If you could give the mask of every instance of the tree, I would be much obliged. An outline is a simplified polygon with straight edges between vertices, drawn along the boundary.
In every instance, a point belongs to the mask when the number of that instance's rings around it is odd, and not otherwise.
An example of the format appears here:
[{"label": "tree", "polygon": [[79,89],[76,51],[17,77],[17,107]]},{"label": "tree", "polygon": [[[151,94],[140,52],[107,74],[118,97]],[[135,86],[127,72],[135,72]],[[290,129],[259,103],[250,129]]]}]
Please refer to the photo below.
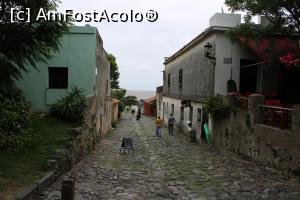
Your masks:
[{"label": "tree", "polygon": [[[56,11],[58,0],[29,0],[25,1],[15,0],[1,0],[0,5],[0,91],[0,148],[9,148],[13,149],[18,148],[35,143],[38,138],[36,136],[29,126],[31,105],[24,97],[21,90],[15,87],[14,80],[22,78],[22,73],[28,71],[30,65],[37,69],[37,63],[42,62],[46,62],[54,52],[59,50],[60,43],[59,39],[68,28],[69,23],[58,21],[44,20],[36,21],[35,18],[38,14],[39,10],[43,8],[45,12],[50,11]],[[15,22],[11,22],[11,12],[13,8],[16,11],[23,11],[28,7],[30,10],[30,22],[25,22],[19,21]]]},{"label": "tree", "polygon": [[[250,39],[271,38],[277,35],[288,36],[288,38],[293,40],[293,46],[297,47],[299,43],[300,25],[300,0],[275,0],[271,1],[267,0],[225,0],[225,4],[229,7],[231,11],[242,11],[246,12],[245,23],[238,26],[228,31],[228,35],[232,41],[239,41],[243,36],[246,40]],[[272,51],[273,56],[277,62],[280,62],[286,65],[286,69],[289,69],[300,64],[300,58],[299,52],[291,50],[287,55],[278,55]],[[255,24],[251,21],[252,17],[258,15],[266,17],[270,23],[265,26]],[[270,40],[267,50],[273,49],[274,40]]]},{"label": "tree", "polygon": [[300,32],[300,0],[272,0],[274,1],[266,0],[255,0],[257,1],[249,0],[225,0],[225,4],[229,7],[231,11],[242,11],[246,12],[246,25],[251,20],[252,16],[261,15],[266,17],[271,23],[266,29],[269,33],[273,32],[287,34],[296,33]]},{"label": "tree", "polygon": [[117,99],[120,100],[119,109],[120,112],[123,112],[125,108],[124,99],[127,91],[126,90],[126,89],[121,88],[119,89],[112,89],[112,97]]},{"label": "tree", "polygon": [[118,70],[118,66],[116,62],[116,57],[114,55],[110,54],[109,55],[108,53],[107,58],[110,63],[110,70],[111,84],[111,88],[114,89],[119,89],[119,81],[118,81],[120,74]]},{"label": "tree", "polygon": [[125,96],[127,91],[126,90],[126,89],[121,88],[119,89],[112,89],[112,97],[118,99],[119,100],[123,100]]},{"label": "tree", "polygon": [[[8,85],[12,85],[14,79],[21,79],[21,72],[27,72],[30,65],[37,69],[36,63],[41,62],[45,62],[51,57],[52,53],[58,50],[60,45],[59,38],[62,36],[63,32],[68,30],[68,23],[61,21],[48,21],[44,20],[36,21],[35,17],[38,15],[40,8],[43,8],[45,12],[50,11],[56,11],[58,0],[40,0],[32,1],[6,0],[2,0],[0,4],[0,31],[1,35],[0,40],[0,90],[8,89]],[[26,8],[30,8],[31,18],[29,23],[20,21],[11,23],[11,9],[13,8],[18,11],[25,10]]]},{"label": "tree", "polygon": [[127,96],[124,98],[124,102],[125,106],[127,106],[138,105],[138,101],[136,96]]}]

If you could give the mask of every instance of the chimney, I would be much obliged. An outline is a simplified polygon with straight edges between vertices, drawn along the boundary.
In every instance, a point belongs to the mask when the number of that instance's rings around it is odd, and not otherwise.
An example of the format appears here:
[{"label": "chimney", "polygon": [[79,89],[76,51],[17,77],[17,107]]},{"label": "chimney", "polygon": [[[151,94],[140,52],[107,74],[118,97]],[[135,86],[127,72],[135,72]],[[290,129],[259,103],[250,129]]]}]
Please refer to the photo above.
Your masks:
[{"label": "chimney", "polygon": [[241,15],[239,14],[221,13],[215,13],[209,20],[209,25],[210,27],[214,26],[223,27],[236,27],[237,25],[241,24]]}]

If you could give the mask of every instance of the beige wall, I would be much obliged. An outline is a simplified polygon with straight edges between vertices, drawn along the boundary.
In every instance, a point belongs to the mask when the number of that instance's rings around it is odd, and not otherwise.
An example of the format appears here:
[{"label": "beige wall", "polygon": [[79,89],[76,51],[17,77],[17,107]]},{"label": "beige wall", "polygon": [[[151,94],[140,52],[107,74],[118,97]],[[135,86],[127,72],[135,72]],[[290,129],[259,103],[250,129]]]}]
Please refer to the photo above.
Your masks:
[{"label": "beige wall", "polygon": [[112,123],[116,122],[118,120],[118,116],[119,108],[118,110],[119,104],[112,104]]}]

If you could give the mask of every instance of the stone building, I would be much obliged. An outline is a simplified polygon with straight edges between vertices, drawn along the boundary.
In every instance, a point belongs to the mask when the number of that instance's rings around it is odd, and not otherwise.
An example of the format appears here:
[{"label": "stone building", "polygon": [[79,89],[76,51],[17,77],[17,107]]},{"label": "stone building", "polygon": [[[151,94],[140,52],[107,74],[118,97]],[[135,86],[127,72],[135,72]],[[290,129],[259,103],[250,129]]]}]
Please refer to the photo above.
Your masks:
[{"label": "stone building", "polygon": [[[227,82],[231,79],[236,82],[238,88],[240,84],[240,66],[249,61],[253,60],[253,56],[242,47],[240,43],[232,43],[225,34],[227,30],[240,24],[241,22],[241,16],[237,14],[223,14],[217,13],[209,19],[209,27],[199,35],[171,56],[165,58],[163,76],[163,90],[162,99],[158,106],[158,115],[162,116],[163,120],[167,122],[169,115],[173,113],[177,124],[180,128],[184,122],[190,121],[193,129],[197,129],[197,136],[199,140],[203,119],[207,119],[203,114],[203,101],[208,97],[217,94],[227,94]],[[211,53],[206,55],[205,46],[211,46]]]},{"label": "stone building", "polygon": [[[216,13],[209,21],[210,26],[206,30],[170,57],[165,58],[165,68],[163,72],[163,89],[157,87],[157,113],[167,122],[170,114],[174,114],[178,128],[187,127],[182,125],[190,124],[197,134],[197,138],[199,141],[203,127],[203,122],[208,122],[213,144],[216,148],[233,152],[249,157],[276,168],[287,171],[291,171],[295,174],[300,174],[299,134],[300,114],[300,78],[300,69],[295,66],[291,69],[280,62],[280,57],[292,53],[299,53],[299,35],[287,36],[276,34],[259,39],[248,36],[239,36],[239,42],[232,43],[225,32],[241,23],[241,16],[234,14],[223,14]],[[234,112],[229,112],[227,116],[220,119],[209,117],[203,110],[205,99],[210,96],[218,94],[222,95],[224,103],[236,108]],[[261,20],[261,26],[265,26],[265,21]],[[182,130],[192,130],[188,127]]]},{"label": "stone building", "polygon": [[106,57],[107,55],[103,47],[103,42],[97,29],[88,25],[82,27],[73,25],[68,33],[64,33],[61,39],[61,46],[59,51],[55,53],[49,61],[45,63],[37,63],[37,70],[32,67],[27,68],[31,69],[28,73],[24,73],[22,79],[17,81],[17,86],[22,89],[26,98],[32,102],[32,111],[43,112],[47,112],[52,104],[54,104],[67,90],[71,86],[77,86],[84,89],[86,95],[89,99],[91,110],[96,126],[97,133],[101,138],[111,127],[111,114],[112,104],[110,88],[110,65]]},{"label": "stone building", "polygon": [[158,97],[154,96],[152,97],[151,97],[147,99],[143,100],[143,110],[144,115],[149,116],[155,116],[157,112],[156,108],[157,108],[156,104],[157,102],[157,98]]}]

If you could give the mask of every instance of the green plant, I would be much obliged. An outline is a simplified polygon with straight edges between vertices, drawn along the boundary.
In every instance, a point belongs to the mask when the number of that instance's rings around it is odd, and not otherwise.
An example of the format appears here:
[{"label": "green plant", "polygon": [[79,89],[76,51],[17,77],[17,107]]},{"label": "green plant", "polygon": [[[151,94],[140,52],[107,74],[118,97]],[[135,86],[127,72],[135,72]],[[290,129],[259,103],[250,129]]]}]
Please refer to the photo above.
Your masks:
[{"label": "green plant", "polygon": [[1,91],[0,96],[0,149],[6,149],[11,150],[20,149],[24,147],[29,147],[34,146],[37,142],[39,138],[35,135],[29,125],[30,123],[30,112],[31,104],[25,100],[21,91],[15,87],[11,87],[9,92],[8,90],[5,91]]},{"label": "green plant", "polygon": [[125,106],[131,107],[133,105],[138,105],[139,102],[138,101],[136,96],[126,96],[124,97],[124,101],[123,101]]},{"label": "green plant", "polygon": [[219,119],[228,115],[231,109],[229,105],[226,105],[221,95],[218,95],[214,96],[208,97],[204,105],[204,107],[205,111],[211,114],[212,114],[213,118],[218,119]]},{"label": "green plant", "polygon": [[[0,84],[4,84],[8,81],[12,81],[22,77],[22,72],[28,72],[31,66],[37,69],[37,63],[46,62],[53,55],[53,51],[58,51],[60,46],[60,39],[64,32],[68,31],[68,27],[71,23],[61,20],[35,20],[35,16],[37,16],[41,8],[43,8],[45,12],[50,11],[56,11],[60,2],[57,0],[48,0],[26,1],[7,0],[1,1],[0,12],[0,30],[1,34],[0,41]],[[13,13],[12,8],[16,11],[23,11],[27,8],[29,8],[31,13],[29,23],[24,20],[19,20],[15,23],[11,23],[10,17]]]},{"label": "green plant", "polygon": [[110,70],[111,84],[111,88],[113,89],[117,89],[121,88],[119,86],[119,81],[120,73],[118,67],[118,65],[116,61],[116,57],[112,54],[108,54],[107,57],[108,60],[110,64]]},{"label": "green plant", "polygon": [[112,92],[112,97],[117,99],[120,100],[119,107],[119,112],[123,112],[126,106],[125,105],[124,98],[125,100],[126,91],[127,93],[126,89],[120,88],[118,89],[112,89],[111,94]]},{"label": "green plant", "polygon": [[[15,196],[18,191],[27,186],[32,184],[45,175],[45,173],[52,169],[49,166],[48,161],[53,159],[56,155],[55,150],[65,148],[71,140],[70,129],[78,126],[78,123],[68,123],[48,115],[42,115],[39,113],[32,113],[29,118],[30,122],[28,126],[34,131],[29,133],[34,135],[33,139],[38,139],[38,141],[34,146],[34,148],[24,148],[18,151],[10,151],[4,149],[0,151],[0,177],[0,193],[4,195],[4,200],[7,194],[8,197]],[[16,188],[13,190],[9,189],[12,187]],[[2,199],[2,195],[0,199]]]},{"label": "green plant", "polygon": [[84,90],[77,87],[78,86],[74,86],[67,90],[67,91],[64,97],[63,97],[56,102],[50,109],[50,114],[60,119],[73,122],[83,122],[84,120],[85,112],[88,106],[84,92]]}]

